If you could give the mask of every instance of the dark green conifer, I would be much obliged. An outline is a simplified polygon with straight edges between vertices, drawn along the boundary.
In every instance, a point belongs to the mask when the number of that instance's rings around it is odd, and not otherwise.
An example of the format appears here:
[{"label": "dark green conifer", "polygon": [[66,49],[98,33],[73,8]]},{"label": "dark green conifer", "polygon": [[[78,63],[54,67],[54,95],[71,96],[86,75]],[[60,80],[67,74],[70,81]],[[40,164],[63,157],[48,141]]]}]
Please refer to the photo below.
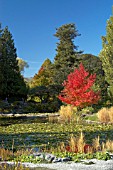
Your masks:
[{"label": "dark green conifer", "polygon": [[76,56],[80,53],[82,52],[80,51],[78,51],[78,46],[75,46],[74,41],[75,38],[80,35],[76,29],[75,24],[71,23],[73,24],[67,24],[63,25],[57,29],[56,28],[56,32],[55,36],[59,39],[59,43],[57,43],[57,47],[56,51],[57,53],[54,59],[54,74],[53,79],[55,84],[60,84],[66,79],[68,74],[74,69],[74,64],[76,60]]},{"label": "dark green conifer", "polygon": [[6,27],[2,32],[0,38],[0,97],[1,99],[10,98],[25,98],[27,94],[27,90],[26,85],[23,78],[20,73],[18,65],[16,50],[14,43],[14,41],[12,37],[12,35],[8,29],[8,27]]}]

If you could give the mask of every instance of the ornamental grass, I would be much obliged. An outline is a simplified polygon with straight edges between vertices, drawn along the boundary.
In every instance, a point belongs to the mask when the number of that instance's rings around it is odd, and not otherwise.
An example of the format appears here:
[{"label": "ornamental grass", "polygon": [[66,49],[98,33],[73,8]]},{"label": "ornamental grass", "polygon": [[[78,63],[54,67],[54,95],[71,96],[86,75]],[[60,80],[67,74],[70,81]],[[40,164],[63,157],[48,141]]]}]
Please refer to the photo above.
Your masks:
[{"label": "ornamental grass", "polygon": [[76,114],[77,110],[78,109],[72,106],[73,105],[69,105],[65,106],[61,106],[61,107],[59,111],[60,116],[59,117],[58,121],[63,123],[63,122],[67,123],[66,122],[70,123],[70,122],[78,120],[77,119]]},{"label": "ornamental grass", "polygon": [[109,111],[108,111],[110,122],[113,123],[113,107],[109,108]]},{"label": "ornamental grass", "polygon": [[31,170],[27,167],[24,167],[22,164],[17,162],[18,163],[16,163],[12,165],[5,163],[0,164],[0,170]]},{"label": "ornamental grass", "polygon": [[102,108],[102,109],[98,111],[97,116],[100,122],[105,123],[110,123],[108,122],[113,123],[113,107],[109,108]]},{"label": "ornamental grass", "polygon": [[59,150],[62,151],[66,151],[74,153],[88,153],[92,154],[98,152],[113,152],[113,141],[111,140],[107,140],[106,142],[102,142],[101,144],[100,139],[100,137],[99,136],[95,138],[92,140],[92,144],[88,144],[85,142],[85,138],[83,133],[81,132],[79,137],[74,137],[74,135],[72,134],[69,141],[68,140],[68,145],[65,145],[63,142],[63,150]]},{"label": "ornamental grass", "polygon": [[13,152],[9,150],[4,148],[0,148],[0,157],[1,161],[6,161],[10,159],[10,158],[13,154]]}]

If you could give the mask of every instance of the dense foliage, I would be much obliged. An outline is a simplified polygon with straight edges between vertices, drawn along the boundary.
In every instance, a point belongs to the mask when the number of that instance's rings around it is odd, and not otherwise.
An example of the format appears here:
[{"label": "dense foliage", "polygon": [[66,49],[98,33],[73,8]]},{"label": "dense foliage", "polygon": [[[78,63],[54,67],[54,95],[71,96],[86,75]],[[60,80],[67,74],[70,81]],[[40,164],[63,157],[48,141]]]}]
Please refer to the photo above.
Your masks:
[{"label": "dense foliage", "polygon": [[58,111],[62,103],[58,98],[59,97],[57,97],[59,93],[61,90],[61,86],[57,85],[51,85],[47,86],[37,86],[33,88],[30,89],[29,95],[30,97],[28,98],[30,98],[28,102],[33,102],[31,103],[35,102],[36,107],[37,105],[36,111],[43,112],[54,112]]},{"label": "dense foliage", "polygon": [[[82,52],[77,50],[78,47],[74,45],[74,37],[75,39],[79,35],[77,30],[76,29],[75,24],[65,24],[58,28],[55,35],[59,39],[59,43],[57,43],[57,50],[56,48],[57,53],[54,59],[53,63],[48,59],[45,60],[38,72],[33,78],[31,82],[29,84],[32,92],[33,90],[34,92],[35,93],[31,96],[32,100],[37,98],[37,94],[41,96],[45,99],[45,94],[44,90],[45,88],[47,93],[46,96],[47,98],[48,91],[50,96],[50,90],[47,90],[48,89],[50,89],[49,86],[54,86],[58,85],[60,88],[58,89],[62,89],[62,84],[64,80],[66,80],[67,77],[70,72],[74,71],[75,68],[78,68],[79,64],[82,63],[87,71],[91,74],[96,74],[96,80],[94,86],[93,84],[93,89],[101,92],[101,102],[104,103],[107,97],[107,88],[108,84],[105,80],[104,72],[102,68],[102,63],[99,57],[95,56],[91,54],[82,54],[80,53]],[[57,90],[57,95],[54,91],[54,94],[56,94],[55,98],[55,102],[56,100],[58,92],[61,90]],[[39,89],[42,89],[43,86],[43,90],[40,91]],[[41,100],[37,99],[39,100],[37,101],[43,101]],[[47,99],[47,104],[49,100]]]},{"label": "dense foliage", "polygon": [[109,85],[108,91],[110,96],[111,96],[112,100],[113,98],[113,17],[112,15],[108,21],[107,20],[106,32],[106,36],[102,36],[102,43],[103,47],[100,53],[100,55],[99,55],[102,62],[103,69],[105,73],[105,78]]},{"label": "dense foliage", "polygon": [[29,93],[29,97],[28,102],[32,103],[35,102],[36,107],[36,111],[43,112],[54,112],[59,110],[61,103],[61,102],[57,97],[59,93],[60,92],[62,87],[58,85],[53,85],[52,76],[53,69],[52,71],[51,67],[52,69],[52,62],[48,59],[46,59],[39,70],[37,74],[36,73],[29,84],[30,88]]},{"label": "dense foliage", "polygon": [[14,41],[10,32],[8,29],[8,27],[7,27],[1,32],[0,41],[0,98],[3,99],[7,98],[9,99],[13,98],[13,101],[16,98],[26,98],[27,94],[27,90],[26,85],[23,78],[20,73],[18,65],[18,61],[16,60],[17,58],[16,49],[14,45]]},{"label": "dense foliage", "polygon": [[35,76],[33,77],[31,82],[30,83],[30,87],[34,87],[33,88],[37,86],[46,86],[52,84],[51,74],[52,76],[51,70],[52,62],[47,58],[42,65],[37,74],[33,75]]},{"label": "dense foliage", "polygon": [[[101,92],[101,103],[103,103],[107,100],[108,96],[107,91],[108,84],[105,79],[105,75],[104,71],[102,67],[102,62],[99,57],[91,54],[82,54],[80,55],[79,55],[76,57],[76,61],[78,62],[74,63],[74,64],[80,65],[78,64],[83,63],[85,70],[89,72],[91,74],[96,74],[96,78],[95,85],[94,84],[93,89],[98,90]],[[76,65],[74,66],[77,67]]]},{"label": "dense foliage", "polygon": [[71,23],[73,24],[67,24],[63,25],[57,29],[56,30],[55,36],[59,39],[59,43],[57,43],[56,53],[57,51],[57,53],[54,59],[54,63],[53,74],[53,80],[55,84],[60,84],[66,79],[68,74],[73,70],[73,64],[75,63],[76,59],[76,55],[80,53],[81,52],[77,50],[78,48],[78,46],[75,46],[74,41],[75,38],[80,35],[77,30],[75,24]]},{"label": "dense foliage", "polygon": [[96,79],[96,75],[89,75],[89,71],[88,73],[84,68],[84,67],[81,62],[79,69],[75,69],[74,72],[73,72],[69,74],[67,79],[63,84],[64,88],[59,96],[59,99],[68,104],[82,108],[89,105],[97,103],[100,98],[99,92],[94,92],[92,88],[93,85]]}]

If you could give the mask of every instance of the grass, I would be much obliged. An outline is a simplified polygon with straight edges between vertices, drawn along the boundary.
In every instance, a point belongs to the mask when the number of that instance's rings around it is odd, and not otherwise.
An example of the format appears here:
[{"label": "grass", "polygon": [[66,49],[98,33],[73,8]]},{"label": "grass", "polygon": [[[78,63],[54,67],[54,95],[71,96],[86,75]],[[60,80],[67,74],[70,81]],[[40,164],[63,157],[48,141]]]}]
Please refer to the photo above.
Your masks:
[{"label": "grass", "polygon": [[85,120],[96,121],[98,121],[99,120],[97,114],[93,114],[91,115],[87,115],[85,118]]}]

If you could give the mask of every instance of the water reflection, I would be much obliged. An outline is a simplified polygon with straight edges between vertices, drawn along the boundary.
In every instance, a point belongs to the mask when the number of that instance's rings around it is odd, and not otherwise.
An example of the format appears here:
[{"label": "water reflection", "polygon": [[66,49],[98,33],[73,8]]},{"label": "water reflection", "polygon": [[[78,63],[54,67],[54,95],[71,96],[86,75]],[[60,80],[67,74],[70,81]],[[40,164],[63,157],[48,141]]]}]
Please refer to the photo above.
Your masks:
[{"label": "water reflection", "polygon": [[41,117],[33,116],[29,117],[25,116],[21,116],[17,117],[0,117],[0,126],[7,126],[13,124],[22,124],[25,123],[23,124],[34,123],[47,123],[48,121],[48,117]]}]

